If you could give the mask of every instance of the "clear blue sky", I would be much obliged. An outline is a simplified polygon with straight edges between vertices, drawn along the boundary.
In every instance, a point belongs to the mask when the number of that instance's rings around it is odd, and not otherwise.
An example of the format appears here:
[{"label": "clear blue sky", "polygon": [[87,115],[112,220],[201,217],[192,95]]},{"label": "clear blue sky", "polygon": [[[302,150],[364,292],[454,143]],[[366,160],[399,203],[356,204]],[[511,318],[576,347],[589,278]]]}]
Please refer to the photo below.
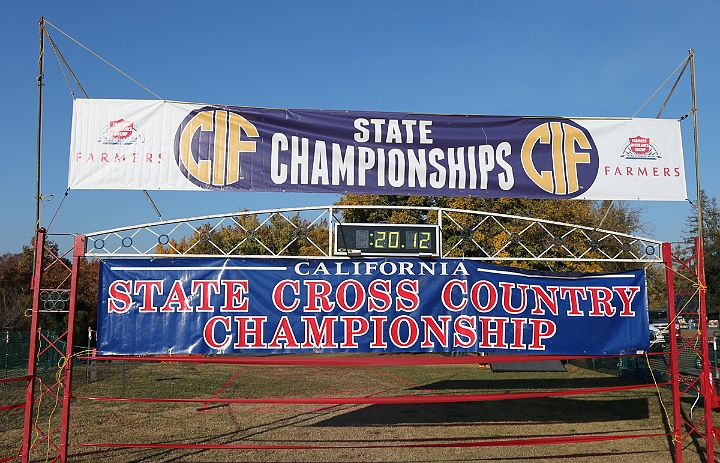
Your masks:
[{"label": "clear blue sky", "polygon": [[[0,115],[2,143],[0,253],[19,252],[34,234],[37,128],[38,21],[41,16],[166,100],[283,108],[341,109],[438,113],[612,117],[631,117],[694,49],[696,59],[701,177],[703,187],[711,196],[720,197],[718,150],[720,143],[720,3],[714,0],[678,2],[661,0],[581,2],[575,1],[367,1],[363,2],[219,1],[206,2],[129,0],[120,2],[58,1],[3,2],[0,8],[0,81],[5,109]],[[53,50],[46,46],[42,192],[55,198],[44,203],[43,225],[47,227],[66,192],[72,98]],[[83,233],[158,220],[142,191],[70,191],[49,230],[53,233]],[[165,219],[249,209],[331,204],[337,196],[260,193],[195,192],[150,192]],[[155,98],[50,26],[52,38],[91,98],[151,99]],[[691,207],[686,203],[637,203],[647,209],[645,236],[668,241],[680,240]],[[679,119],[691,109],[689,72],[680,83],[662,117]],[[682,122],[689,198],[696,199],[692,116]],[[655,118],[674,81],[674,76],[638,115]]]}]

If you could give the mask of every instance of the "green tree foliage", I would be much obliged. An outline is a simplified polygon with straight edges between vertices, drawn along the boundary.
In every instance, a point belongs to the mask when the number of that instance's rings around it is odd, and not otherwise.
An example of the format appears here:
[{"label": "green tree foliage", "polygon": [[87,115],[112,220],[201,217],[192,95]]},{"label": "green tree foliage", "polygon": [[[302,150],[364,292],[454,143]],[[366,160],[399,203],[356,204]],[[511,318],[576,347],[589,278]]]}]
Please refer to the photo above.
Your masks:
[{"label": "green tree foliage", "polygon": [[720,311],[720,242],[715,242],[704,248],[705,252],[705,275],[707,291],[706,294],[706,309],[709,314],[715,314],[710,318],[717,319]]},{"label": "green tree foliage", "polygon": [[[705,191],[701,190],[700,198],[703,212],[703,241],[706,285],[707,289],[706,296],[706,309],[708,314],[713,314],[710,318],[717,318],[720,311],[720,210],[715,197],[709,197]],[[692,243],[698,235],[698,219],[697,204],[692,204],[693,208],[685,221],[686,229],[682,235],[687,244]],[[688,272],[684,272],[684,278],[676,278],[676,293],[694,294],[695,289],[692,285],[694,279]],[[690,246],[677,246],[676,254],[686,259],[690,256],[691,250]]]},{"label": "green tree foliage", "polygon": [[[709,197],[705,191],[701,189],[701,201],[703,213],[703,237],[704,245],[708,246],[716,243],[720,243],[720,211],[715,197]],[[685,222],[686,229],[683,233],[683,237],[686,241],[690,242],[698,236],[698,215],[697,204],[691,203],[692,209]]]}]

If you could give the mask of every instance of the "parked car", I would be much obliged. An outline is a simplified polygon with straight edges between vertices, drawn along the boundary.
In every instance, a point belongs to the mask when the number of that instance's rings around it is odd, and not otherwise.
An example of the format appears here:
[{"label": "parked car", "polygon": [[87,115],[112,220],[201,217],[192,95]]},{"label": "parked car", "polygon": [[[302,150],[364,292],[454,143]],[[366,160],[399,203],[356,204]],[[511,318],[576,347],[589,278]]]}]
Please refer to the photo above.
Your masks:
[{"label": "parked car", "polygon": [[666,334],[669,334],[663,329],[667,326],[658,327],[653,324],[649,324],[650,336],[650,340],[651,348],[656,347],[664,347],[664,343],[666,342]]}]

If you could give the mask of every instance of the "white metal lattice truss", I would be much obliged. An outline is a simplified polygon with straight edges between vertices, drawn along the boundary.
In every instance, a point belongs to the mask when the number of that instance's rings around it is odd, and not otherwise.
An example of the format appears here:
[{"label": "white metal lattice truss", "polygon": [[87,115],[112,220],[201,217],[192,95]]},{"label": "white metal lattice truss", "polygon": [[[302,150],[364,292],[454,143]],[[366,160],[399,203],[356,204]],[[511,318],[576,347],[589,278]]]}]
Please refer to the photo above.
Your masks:
[{"label": "white metal lattice truss", "polygon": [[660,241],[581,225],[575,225],[533,218],[486,212],[429,207],[357,206],[329,206],[258,210],[171,220],[112,229],[87,234],[87,256],[100,258],[117,257],[169,257],[173,256],[198,257],[260,257],[264,258],[311,257],[315,258],[338,257],[333,250],[335,224],[354,223],[436,224],[442,235],[439,256],[445,258],[464,258],[487,261],[572,261],[655,262],[660,260]]}]

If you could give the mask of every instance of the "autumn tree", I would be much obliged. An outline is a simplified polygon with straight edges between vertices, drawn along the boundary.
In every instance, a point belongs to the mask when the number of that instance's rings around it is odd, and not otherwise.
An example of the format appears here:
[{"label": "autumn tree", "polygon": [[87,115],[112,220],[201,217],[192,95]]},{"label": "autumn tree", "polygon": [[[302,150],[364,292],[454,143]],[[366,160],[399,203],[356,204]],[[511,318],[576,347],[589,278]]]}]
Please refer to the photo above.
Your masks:
[{"label": "autumn tree", "polygon": [[32,267],[26,268],[22,253],[8,253],[0,256],[0,328],[12,331],[28,330],[29,324],[29,319],[23,316],[32,303],[32,296],[29,283],[32,276]]},{"label": "autumn tree", "polygon": [[171,240],[164,246],[158,245],[155,251],[159,254],[232,255],[255,255],[260,256],[271,255],[294,256],[302,255],[309,256],[321,256],[328,246],[327,220],[312,224],[297,213],[289,217],[283,214],[275,213],[261,221],[256,214],[240,214],[234,218],[233,224],[214,227],[210,223],[201,224],[191,236]]},{"label": "autumn tree", "polygon": [[[1,328],[14,331],[24,331],[29,329],[33,295],[31,287],[35,257],[34,245],[24,246],[21,253],[0,255],[0,316]],[[77,292],[75,321],[76,341],[83,343],[87,340],[87,326],[95,328],[97,315],[97,293],[99,265],[97,261],[81,260]],[[71,261],[59,254],[59,246],[49,239],[43,251],[44,268],[42,278],[42,288],[48,296],[54,291],[67,293],[70,288]],[[59,334],[64,332],[67,328],[69,306],[66,301],[55,303],[49,302],[47,308],[43,305],[42,309],[59,309],[55,311],[46,311],[41,314],[41,329],[53,331]]]},{"label": "autumn tree", "polygon": [[[627,234],[650,234],[649,225],[642,220],[643,209],[618,201],[545,200],[522,198],[496,198],[364,195],[346,194],[336,205],[371,205],[401,207],[398,209],[385,208],[369,209],[347,209],[343,211],[343,219],[348,222],[431,223],[437,223],[437,216],[432,212],[413,209],[411,207],[433,207],[484,212],[541,219],[562,223],[567,223]],[[444,218],[442,232],[446,250],[452,248],[451,257],[473,257],[484,256],[475,243],[486,249],[498,250],[499,258],[526,256],[528,249],[537,255],[544,252],[544,257],[563,257],[568,255],[563,247],[576,254],[587,250],[589,241],[597,240],[597,246],[610,255],[621,254],[626,244],[616,240],[599,241],[606,234],[595,230],[563,236],[568,228],[558,225],[548,224],[528,226],[528,222],[509,218],[500,224],[490,220],[478,227],[478,215],[450,211],[451,222]],[[523,268],[561,272],[602,272],[637,268],[637,264],[608,261],[602,262],[570,261],[517,261],[512,264]],[[665,278],[661,266],[649,266],[645,268],[648,278],[648,290],[651,308],[665,307]],[[600,250],[590,252],[589,256],[601,258]],[[508,240],[517,236],[517,243],[508,245]],[[635,249],[641,256],[645,250]]]},{"label": "autumn tree", "polygon": [[[374,205],[400,207],[400,209],[345,209],[342,217],[348,222],[435,223],[437,219],[433,212],[411,209],[414,206],[489,212],[499,214],[528,217],[605,229],[630,234],[641,229],[643,211],[623,202],[570,201],[517,198],[421,197],[366,195],[349,195],[342,196],[337,205]],[[515,257],[527,254],[526,248],[538,255],[546,249],[545,257],[562,257],[559,244],[577,254],[588,247],[588,238],[601,237],[601,232],[590,232],[568,236],[562,236],[568,230],[560,225],[548,224],[527,228],[529,222],[508,218],[501,224],[487,220],[482,227],[478,226],[478,215],[449,211],[448,216],[451,220],[443,220],[443,239],[447,248],[452,248],[451,257],[476,257],[484,255],[473,242],[477,243],[484,249],[501,249],[498,257]],[[623,266],[617,264],[575,261],[567,262],[529,261],[517,265],[540,270],[569,271],[592,271],[615,270]],[[621,252],[622,243],[607,241],[603,246],[616,248],[611,253]],[[506,247],[508,239],[517,234],[517,243]]]}]

